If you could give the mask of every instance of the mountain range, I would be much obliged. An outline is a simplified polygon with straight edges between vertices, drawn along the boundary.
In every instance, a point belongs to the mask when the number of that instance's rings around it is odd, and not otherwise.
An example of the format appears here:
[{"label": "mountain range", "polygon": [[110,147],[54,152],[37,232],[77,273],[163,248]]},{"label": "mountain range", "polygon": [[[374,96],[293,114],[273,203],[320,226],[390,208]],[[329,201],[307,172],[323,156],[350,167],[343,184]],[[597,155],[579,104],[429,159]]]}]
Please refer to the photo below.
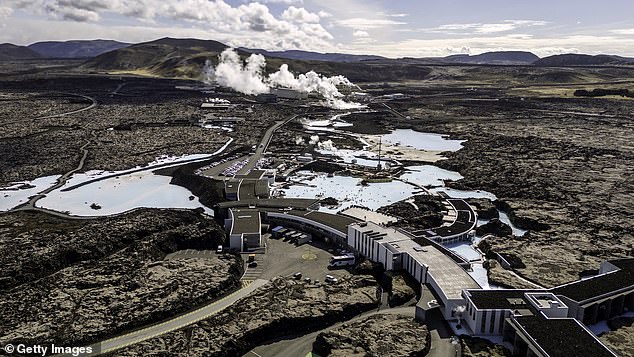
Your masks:
[{"label": "mountain range", "polygon": [[35,59],[43,57],[36,52],[24,46],[19,46],[7,43],[2,43],[4,44],[0,44],[0,61],[18,60]]},{"label": "mountain range", "polygon": [[387,59],[385,57],[374,55],[359,55],[340,53],[323,53],[298,50],[276,51],[269,51],[258,49],[239,48],[239,49],[249,53],[258,53],[268,57],[281,58],[297,60],[322,61],[331,62],[359,62],[361,61]]},{"label": "mountain range", "polygon": [[131,45],[130,43],[126,43],[110,40],[82,40],[60,41],[49,41],[33,43],[27,47],[45,58],[91,58],[99,55],[103,53],[127,47]]},{"label": "mountain range", "polygon": [[[277,70],[280,64],[287,62],[292,70],[302,72],[312,69],[326,73],[339,73],[352,79],[363,80],[369,78],[378,81],[403,78],[422,78],[430,69],[424,66],[435,65],[527,65],[557,67],[588,66],[625,66],[634,65],[634,58],[609,55],[564,54],[540,58],[531,52],[521,51],[503,51],[489,52],[477,55],[462,54],[433,58],[411,58],[393,59],[372,55],[359,55],[340,53],[322,53],[296,50],[280,51],[268,51],[260,49],[238,48],[238,53],[244,57],[252,53],[259,53],[267,57],[267,71]],[[55,58],[86,59],[82,67],[92,70],[135,72],[170,77],[196,78],[207,60],[216,61],[220,53],[229,46],[217,41],[194,39],[179,39],[167,37],[152,41],[134,44],[105,40],[52,41],[34,43],[28,46],[18,46],[11,44],[0,44],[0,61]]]}]

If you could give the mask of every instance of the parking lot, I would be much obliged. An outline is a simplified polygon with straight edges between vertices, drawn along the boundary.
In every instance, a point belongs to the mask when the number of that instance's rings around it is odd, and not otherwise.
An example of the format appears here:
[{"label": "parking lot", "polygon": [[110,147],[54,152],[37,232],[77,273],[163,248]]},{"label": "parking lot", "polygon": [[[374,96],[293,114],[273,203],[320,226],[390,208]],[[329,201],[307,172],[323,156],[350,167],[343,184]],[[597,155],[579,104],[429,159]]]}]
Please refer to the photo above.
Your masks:
[{"label": "parking lot", "polygon": [[[329,248],[319,241],[298,246],[280,239],[275,239],[269,238],[267,242],[266,254],[256,254],[255,259],[257,263],[257,267],[248,268],[245,264],[245,274],[243,279],[252,280],[257,278],[268,279],[278,276],[290,276],[298,272],[302,273],[302,279],[309,278],[313,280],[317,279],[323,283],[325,279],[326,275],[331,275],[338,279],[351,274],[346,269],[340,268],[330,270],[328,267],[330,258],[335,252],[328,252]],[[248,258],[248,254],[244,254],[245,262]]]}]

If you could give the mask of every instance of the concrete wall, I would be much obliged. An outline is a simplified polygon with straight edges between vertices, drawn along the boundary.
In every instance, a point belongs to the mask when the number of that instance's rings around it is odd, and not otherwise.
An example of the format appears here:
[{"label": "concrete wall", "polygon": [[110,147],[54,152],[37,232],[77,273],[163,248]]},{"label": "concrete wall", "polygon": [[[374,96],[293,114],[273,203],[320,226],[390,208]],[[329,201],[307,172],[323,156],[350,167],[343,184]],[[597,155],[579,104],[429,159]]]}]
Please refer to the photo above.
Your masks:
[{"label": "concrete wall", "polygon": [[272,212],[267,212],[266,215],[269,219],[274,220],[295,222],[303,224],[314,227],[329,234],[333,237],[345,242],[346,242],[347,235],[343,233],[322,223],[316,222],[307,218],[288,214]]},{"label": "concrete wall", "polygon": [[229,244],[230,242],[230,248],[232,249],[236,249],[241,251],[243,247],[242,246],[242,242],[243,242],[242,238],[242,234],[232,234],[234,235],[230,235]]}]

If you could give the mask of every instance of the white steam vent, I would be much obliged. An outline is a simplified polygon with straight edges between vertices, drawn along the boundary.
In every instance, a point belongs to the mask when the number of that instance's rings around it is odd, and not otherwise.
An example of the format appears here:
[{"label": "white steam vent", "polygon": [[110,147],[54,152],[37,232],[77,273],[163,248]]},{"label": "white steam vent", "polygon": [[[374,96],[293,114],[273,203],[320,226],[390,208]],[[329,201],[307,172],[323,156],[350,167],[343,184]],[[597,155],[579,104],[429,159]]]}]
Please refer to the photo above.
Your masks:
[{"label": "white steam vent", "polygon": [[219,64],[214,68],[210,61],[206,62],[203,71],[203,80],[208,83],[215,82],[223,86],[229,87],[239,92],[250,95],[268,93],[271,87],[284,87],[308,93],[312,92],[321,94],[325,99],[325,105],[337,109],[348,109],[362,107],[359,103],[346,102],[340,98],[344,97],[337,88],[338,85],[357,87],[344,76],[337,76],[327,77],[312,71],[296,76],[288,70],[288,64],[282,64],[278,71],[265,77],[264,70],[266,63],[264,56],[257,54],[252,54],[243,62],[234,48],[226,48],[219,57]]}]

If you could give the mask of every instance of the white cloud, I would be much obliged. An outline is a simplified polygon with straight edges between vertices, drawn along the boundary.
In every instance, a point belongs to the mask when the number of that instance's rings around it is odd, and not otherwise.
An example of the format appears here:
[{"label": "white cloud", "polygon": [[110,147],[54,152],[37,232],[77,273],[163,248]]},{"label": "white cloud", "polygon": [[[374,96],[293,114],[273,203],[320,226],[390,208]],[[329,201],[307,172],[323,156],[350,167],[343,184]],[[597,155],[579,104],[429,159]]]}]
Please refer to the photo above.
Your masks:
[{"label": "white cloud", "polygon": [[303,0],[258,0],[255,2],[259,2],[265,4],[271,3],[274,4],[281,4],[290,5],[303,4]]},{"label": "white cloud", "polygon": [[303,8],[298,8],[293,6],[289,6],[281,15],[282,19],[293,22],[308,23],[320,23],[320,17],[318,14],[312,13]]},{"label": "white cloud", "polygon": [[13,10],[9,7],[4,6],[0,6],[0,19],[7,18],[12,14]]},{"label": "white cloud", "polygon": [[467,23],[447,24],[436,27],[437,28],[426,29],[426,32],[443,33],[451,34],[460,33],[488,34],[504,32],[508,32],[516,29],[539,26],[543,26],[548,23],[544,21],[532,20],[507,20],[497,23]]},{"label": "white cloud", "polygon": [[366,31],[360,30],[356,30],[354,31],[353,32],[353,36],[356,37],[368,37],[370,36],[368,32]]},{"label": "white cloud", "polygon": [[388,13],[381,11],[380,11],[376,13],[376,14],[381,17],[405,17],[409,16],[409,14],[403,13]]},{"label": "white cloud", "polygon": [[624,35],[634,35],[634,28],[631,28],[627,29],[621,29],[611,30],[610,32],[615,34]]},{"label": "white cloud", "polygon": [[[314,50],[332,47],[333,36],[320,23],[320,16],[300,7],[290,6],[278,17],[274,16],[266,5],[256,2],[233,6],[222,0],[184,0],[174,1],[152,0],[4,0],[14,7],[36,15],[44,16],[51,20],[66,20],[67,27],[72,22],[100,23],[101,18],[108,14],[133,18],[149,24],[171,28],[186,28],[195,27],[208,33],[220,33],[222,38],[236,45],[255,44],[258,48],[275,49],[288,49],[292,48]],[[52,35],[47,31],[38,30],[45,33],[47,38]],[[209,38],[208,34],[202,38]]]},{"label": "white cloud", "polygon": [[351,53],[364,54],[370,53],[390,57],[435,57],[458,53],[464,53],[466,49],[471,54],[479,54],[484,52],[508,50],[517,50],[530,51],[541,57],[565,53],[579,53],[598,54],[605,53],[627,55],[634,55],[634,38],[627,38],[616,36],[569,36],[553,37],[519,36],[511,35],[481,36],[457,38],[418,39],[414,38],[369,46],[363,43],[353,43],[347,47]]},{"label": "white cloud", "polygon": [[385,27],[403,25],[407,24],[404,22],[397,21],[386,19],[358,18],[350,18],[338,21],[337,20],[337,24],[341,25],[341,26],[364,30]]}]

